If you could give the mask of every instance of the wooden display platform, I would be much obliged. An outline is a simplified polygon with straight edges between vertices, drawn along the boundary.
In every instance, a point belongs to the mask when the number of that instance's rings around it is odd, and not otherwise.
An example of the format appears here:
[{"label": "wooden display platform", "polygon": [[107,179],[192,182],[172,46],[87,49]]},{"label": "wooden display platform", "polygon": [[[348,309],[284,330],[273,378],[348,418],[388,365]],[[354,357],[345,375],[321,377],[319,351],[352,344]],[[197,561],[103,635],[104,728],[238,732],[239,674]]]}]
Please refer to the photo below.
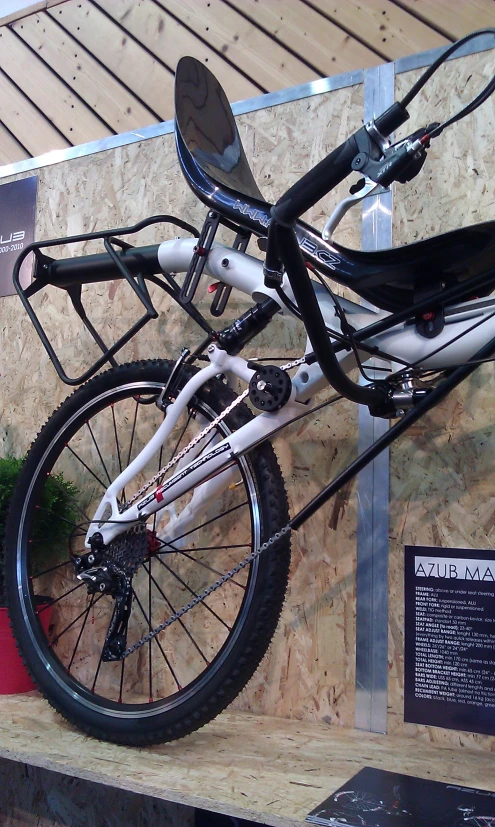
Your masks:
[{"label": "wooden display platform", "polygon": [[164,800],[253,820],[279,827],[300,825],[309,811],[363,767],[367,765],[435,780],[495,790],[493,756],[479,751],[434,747],[422,740],[380,735],[288,720],[228,712],[195,734],[179,741],[146,749],[124,748],[85,737],[62,719],[35,693],[0,698],[0,756],[57,772]]}]

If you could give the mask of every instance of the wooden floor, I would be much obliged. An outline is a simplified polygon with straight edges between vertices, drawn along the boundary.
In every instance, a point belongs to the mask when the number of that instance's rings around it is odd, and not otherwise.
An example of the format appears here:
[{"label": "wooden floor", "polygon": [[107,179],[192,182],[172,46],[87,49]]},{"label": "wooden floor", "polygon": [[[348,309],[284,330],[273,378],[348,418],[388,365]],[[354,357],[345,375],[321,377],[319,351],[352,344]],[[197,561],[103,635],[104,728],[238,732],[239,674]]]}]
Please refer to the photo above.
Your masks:
[{"label": "wooden floor", "polygon": [[385,736],[279,719],[226,713],[194,735],[174,743],[141,750],[120,747],[87,738],[64,722],[36,693],[0,698],[0,757],[165,800],[283,827],[302,824],[308,812],[366,765],[435,780],[495,790],[494,757],[485,753],[434,747],[420,740]]},{"label": "wooden floor", "polygon": [[17,14],[3,15],[0,2],[0,165],[145,127],[173,117],[173,86],[175,69],[181,56],[190,54],[206,64],[221,81],[230,101],[238,101],[326,77],[370,67],[419,52],[445,46],[469,32],[495,24],[495,0],[338,0],[179,0],[40,0]]}]

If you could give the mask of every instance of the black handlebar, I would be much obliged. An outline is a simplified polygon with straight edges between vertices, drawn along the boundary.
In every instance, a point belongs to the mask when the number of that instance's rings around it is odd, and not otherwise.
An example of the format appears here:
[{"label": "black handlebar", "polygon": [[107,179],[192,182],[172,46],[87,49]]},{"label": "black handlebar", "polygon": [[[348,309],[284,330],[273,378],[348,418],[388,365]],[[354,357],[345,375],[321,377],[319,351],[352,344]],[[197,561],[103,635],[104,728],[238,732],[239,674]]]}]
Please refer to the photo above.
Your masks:
[{"label": "black handlebar", "polygon": [[[350,174],[355,167],[352,162],[359,156],[377,159],[382,155],[381,149],[366,126],[361,128],[293,185],[279,200],[271,211],[272,218],[279,224],[286,227],[292,227],[300,216],[309,209]],[[409,117],[406,109],[399,103],[395,103],[375,121],[374,126],[380,136],[387,136],[406,121]]]},{"label": "black handlebar", "polygon": [[352,170],[351,164],[358,151],[356,136],[352,135],[343,144],[333,151],[298,181],[283,195],[272,209],[271,214],[274,220],[279,224],[292,227],[298,218],[349,175]]},{"label": "black handlebar", "polygon": [[399,174],[410,161],[409,157],[402,158],[402,153],[387,162],[382,174],[380,161],[383,157],[383,147],[386,137],[409,118],[406,108],[396,102],[371,125],[364,126],[331,153],[286,192],[271,210],[272,219],[269,230],[267,255],[265,266],[265,283],[271,287],[281,285],[283,268],[285,268],[315,354],[324,375],[336,391],[355,402],[381,408],[387,391],[378,383],[376,387],[363,387],[350,380],[341,368],[329,339],[328,334],[293,228],[297,219],[356,169],[371,167],[384,177]]}]

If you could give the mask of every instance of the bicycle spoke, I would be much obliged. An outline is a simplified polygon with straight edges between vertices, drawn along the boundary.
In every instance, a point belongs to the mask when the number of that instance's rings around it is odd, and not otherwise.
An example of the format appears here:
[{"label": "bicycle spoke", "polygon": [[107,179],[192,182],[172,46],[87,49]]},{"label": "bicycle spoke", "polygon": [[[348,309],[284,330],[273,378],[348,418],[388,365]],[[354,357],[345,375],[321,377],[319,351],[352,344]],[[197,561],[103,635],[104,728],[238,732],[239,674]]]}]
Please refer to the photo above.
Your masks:
[{"label": "bicycle spoke", "polygon": [[67,592],[57,598],[53,600],[48,604],[47,604],[40,609],[35,612],[38,616],[44,611],[48,608],[51,607],[84,585],[85,583],[81,582]]},{"label": "bicycle spoke", "polygon": [[80,631],[72,654],[71,659],[67,668],[68,672],[70,672],[71,667],[78,647],[90,612],[95,602],[95,595],[92,595],[90,604],[87,609],[85,618]]},{"label": "bicycle spoke", "polygon": [[119,467],[119,473],[122,473],[122,466],[120,448],[117,431],[115,415],[114,407],[114,403],[112,403],[111,408],[113,423],[113,427],[114,433],[117,452]]},{"label": "bicycle spoke", "polygon": [[[163,443],[160,448],[158,463],[158,471],[160,470],[162,466],[163,450]],[[156,527],[158,512],[153,513],[153,525],[152,529],[154,535],[156,531]],[[164,420],[165,418],[165,413],[163,419]]]},{"label": "bicycle spoke", "polygon": [[[124,657],[122,660],[121,671],[119,691],[118,703],[122,703],[122,692],[124,679],[124,675],[126,660]],[[125,631],[126,637],[127,635],[127,630],[128,624],[126,624]]]},{"label": "bicycle spoke", "polygon": [[[157,644],[164,659],[176,683],[179,691],[183,688],[182,687],[177,678],[174,670],[162,646],[157,637],[153,638],[153,639]],[[152,631],[152,625],[150,621],[146,615],[137,595],[133,589],[133,594],[146,621],[148,623],[149,631]],[[152,642],[150,640],[150,645]],[[150,699],[152,697],[150,694]],[[151,574],[150,577],[151,580]],[[150,616],[151,619],[151,613]]]},{"label": "bicycle spoke", "polygon": [[[153,698],[152,675],[152,639],[149,642],[149,678],[150,690],[149,694],[150,702],[152,702]],[[148,603],[149,619],[150,631],[152,631],[152,616],[151,593],[151,578],[149,575],[148,582]]]},{"label": "bicycle spoke", "polygon": [[[173,575],[190,594],[197,598],[198,594],[175,572],[162,560],[159,558],[157,558],[161,565],[165,567],[169,573]],[[232,629],[203,599],[199,605],[203,606],[206,609],[230,632]]]},{"label": "bicycle spoke", "polygon": [[55,485],[62,491],[64,495],[75,507],[85,519],[89,524],[91,521],[88,515],[82,508],[74,497],[70,495],[60,482],[55,476],[50,475],[50,478]]},{"label": "bicycle spoke", "polygon": [[52,642],[51,645],[56,645],[61,636],[85,614],[85,618],[79,633],[67,670],[69,673],[81,638],[91,609],[104,595],[100,595],[96,601],[95,599],[95,595],[92,595],[90,604],[79,616],[60,633],[56,637]]},{"label": "bicycle spoke", "polygon": [[103,647],[102,647],[98,663],[93,682],[91,689],[91,692],[94,693],[101,666],[103,655]]},{"label": "bicycle spoke", "polygon": [[[154,557],[158,554],[164,554],[179,553],[196,563],[203,566],[203,567],[220,576],[223,576],[224,572],[221,572],[190,556],[185,552],[176,548],[173,543],[165,543],[160,541],[162,545],[166,545],[173,551],[163,552],[154,552]],[[238,544],[230,546],[207,547],[190,549],[190,551],[209,550],[219,548],[217,549],[245,548],[251,548],[250,544]],[[247,588],[232,578],[227,582],[231,582],[244,589]]]},{"label": "bicycle spoke", "polygon": [[75,523],[60,515],[50,510],[37,505],[35,508],[40,511],[58,519],[72,526],[76,529],[82,529],[82,523]]},{"label": "bicycle spoke", "polygon": [[[205,546],[188,549],[188,553],[194,552],[201,551],[228,550],[236,548],[251,548],[251,544],[231,544],[232,545]],[[173,544],[182,538],[178,538],[174,539],[174,543],[160,540],[158,540],[162,546],[166,546],[171,549],[175,552],[180,552]],[[155,554],[164,554],[170,552],[155,552]]]},{"label": "bicycle spoke", "polygon": [[106,475],[110,485],[112,481],[107,469],[106,465],[103,459],[101,452],[94,435],[91,427],[89,421],[87,421],[86,424],[89,430],[94,444],[101,462]]},{"label": "bicycle spoke", "polygon": [[[215,574],[221,577],[224,573],[206,564],[202,561],[196,559],[185,552],[180,550],[177,550],[181,555]],[[246,590],[246,586],[240,583],[233,578],[226,582],[234,584],[244,590]]]},{"label": "bicycle spoke", "polygon": [[[192,636],[192,635],[185,625],[181,618],[178,618],[178,624],[182,627],[184,631],[191,641],[191,642],[207,665],[209,661],[204,654]],[[167,604],[171,612],[175,614],[176,610],[161,588],[151,573],[151,579],[157,589]],[[145,571],[148,571],[145,564],[143,564]],[[151,570],[151,563],[150,568]]]},{"label": "bicycle spoke", "polygon": [[[112,403],[111,406],[112,417],[114,434],[117,452],[119,468],[119,474],[121,474],[123,469],[122,468],[121,455],[120,448],[117,431],[114,407],[114,403]],[[126,503],[126,498],[125,487],[122,490],[122,498],[124,503]]]},{"label": "bicycle spoke", "polygon": [[211,519],[193,528],[179,536],[174,538],[174,542],[177,542],[187,536],[196,531],[209,525],[222,517],[226,516],[231,513],[232,513],[240,508],[249,504],[247,500],[242,503],[233,507]]},{"label": "bicycle spoke", "polygon": [[106,491],[108,486],[101,480],[75,451],[71,448],[69,444],[66,444],[65,448],[66,447],[73,455],[85,468],[96,480],[102,487]]},{"label": "bicycle spoke", "polygon": [[37,579],[42,576],[58,569],[71,563],[70,559],[68,561],[61,563],[46,570],[38,574],[31,576],[30,580],[34,580]]},{"label": "bicycle spoke", "polygon": [[181,441],[188,426],[192,418],[192,412],[189,412],[188,418],[177,441],[169,459],[167,464],[169,464],[175,456]]},{"label": "bicycle spoke", "polygon": [[139,403],[136,398],[135,405],[135,409],[132,429],[128,455],[127,460],[127,466],[129,465],[131,456],[136,426],[137,416],[139,405]]}]

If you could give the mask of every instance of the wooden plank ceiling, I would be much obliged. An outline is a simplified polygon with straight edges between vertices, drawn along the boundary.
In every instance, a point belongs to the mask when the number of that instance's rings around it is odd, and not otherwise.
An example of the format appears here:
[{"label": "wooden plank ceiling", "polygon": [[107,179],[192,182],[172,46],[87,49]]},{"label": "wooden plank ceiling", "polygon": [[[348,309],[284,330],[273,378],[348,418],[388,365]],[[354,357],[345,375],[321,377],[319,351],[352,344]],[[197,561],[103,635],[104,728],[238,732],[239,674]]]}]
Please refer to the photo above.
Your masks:
[{"label": "wooden plank ceiling", "polygon": [[0,19],[0,165],[153,124],[173,117],[173,76],[179,58],[189,53],[205,63],[219,78],[232,102],[320,78],[367,67],[443,45],[477,28],[495,25],[495,0],[47,0],[35,4],[21,17]]}]

